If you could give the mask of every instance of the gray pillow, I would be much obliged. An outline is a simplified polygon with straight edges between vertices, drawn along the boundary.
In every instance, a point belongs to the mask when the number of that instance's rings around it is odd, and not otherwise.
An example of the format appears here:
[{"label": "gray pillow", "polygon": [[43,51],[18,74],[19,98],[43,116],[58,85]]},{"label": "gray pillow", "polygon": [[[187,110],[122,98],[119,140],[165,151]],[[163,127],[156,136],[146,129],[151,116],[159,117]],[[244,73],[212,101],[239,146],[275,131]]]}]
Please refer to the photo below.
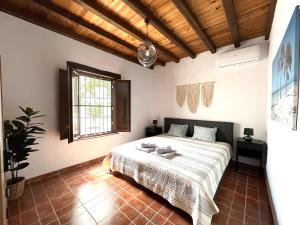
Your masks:
[{"label": "gray pillow", "polygon": [[187,125],[171,124],[170,128],[167,134],[173,136],[181,137],[185,137],[188,129],[188,125]]},{"label": "gray pillow", "polygon": [[216,140],[217,127],[213,128],[210,128],[198,126],[194,126],[194,133],[192,139],[204,141],[209,142],[215,142]]}]

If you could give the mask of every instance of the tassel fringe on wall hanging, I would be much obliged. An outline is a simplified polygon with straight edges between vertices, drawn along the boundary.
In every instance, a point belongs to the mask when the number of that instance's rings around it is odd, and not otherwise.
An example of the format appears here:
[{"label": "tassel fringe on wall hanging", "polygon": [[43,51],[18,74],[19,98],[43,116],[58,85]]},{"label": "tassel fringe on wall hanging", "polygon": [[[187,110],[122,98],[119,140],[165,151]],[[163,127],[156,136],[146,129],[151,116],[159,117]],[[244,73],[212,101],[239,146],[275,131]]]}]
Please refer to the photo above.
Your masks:
[{"label": "tassel fringe on wall hanging", "polygon": [[206,84],[202,84],[201,89],[201,99],[204,106],[207,107],[211,106],[213,98],[214,84],[212,83],[204,83]]},{"label": "tassel fringe on wall hanging", "polygon": [[200,84],[192,84],[194,85],[189,85],[187,88],[187,102],[189,109],[192,113],[195,113],[197,110],[199,104],[200,90]]},{"label": "tassel fringe on wall hanging", "polygon": [[179,107],[183,107],[184,104],[186,100],[186,94],[187,86],[177,86],[176,89],[176,100]]},{"label": "tassel fringe on wall hanging", "polygon": [[213,98],[214,86],[214,82],[208,82],[204,83],[199,83],[187,85],[184,85],[176,86],[176,100],[179,107],[183,107],[184,104],[187,100],[187,104],[189,109],[192,113],[196,113],[200,100],[200,84],[201,86],[201,99],[204,106],[207,107],[211,106]]}]

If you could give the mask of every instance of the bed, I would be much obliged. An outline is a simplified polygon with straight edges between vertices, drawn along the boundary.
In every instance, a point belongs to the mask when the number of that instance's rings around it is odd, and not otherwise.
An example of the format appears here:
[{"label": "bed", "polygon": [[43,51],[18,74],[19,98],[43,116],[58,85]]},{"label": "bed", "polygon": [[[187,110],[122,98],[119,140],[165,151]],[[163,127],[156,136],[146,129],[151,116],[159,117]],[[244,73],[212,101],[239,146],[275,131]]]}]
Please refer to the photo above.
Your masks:
[{"label": "bed", "polygon": [[[164,131],[167,132],[172,123],[189,125],[186,138],[175,137],[163,134],[158,136],[142,139],[114,147],[111,151],[109,159],[111,171],[115,171],[130,177],[143,186],[161,196],[175,206],[181,209],[191,215],[194,225],[209,225],[213,215],[219,212],[218,208],[214,202],[213,199],[223,174],[231,158],[233,138],[233,123],[223,122],[206,121],[171,118],[165,118]],[[146,142],[154,143],[158,146],[164,146],[168,145],[176,150],[176,155],[168,159],[149,153],[137,150],[138,146]],[[197,126],[218,127],[215,144],[191,139],[195,125]]]}]

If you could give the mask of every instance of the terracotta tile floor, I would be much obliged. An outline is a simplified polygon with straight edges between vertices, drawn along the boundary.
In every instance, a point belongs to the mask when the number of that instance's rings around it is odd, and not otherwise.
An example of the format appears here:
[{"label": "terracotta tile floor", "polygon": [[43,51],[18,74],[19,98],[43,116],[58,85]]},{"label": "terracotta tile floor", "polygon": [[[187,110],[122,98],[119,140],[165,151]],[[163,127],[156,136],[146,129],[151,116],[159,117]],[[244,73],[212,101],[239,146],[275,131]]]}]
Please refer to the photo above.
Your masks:
[{"label": "terracotta tile floor", "polygon": [[[102,169],[100,164],[96,164],[69,171],[46,179],[41,182],[26,185],[24,195],[17,201],[9,202],[9,225],[28,225],[32,224],[37,225],[44,225],[69,224],[84,225],[97,224],[104,225],[124,225],[131,224],[142,225],[146,224],[153,225],[192,224],[190,216],[180,210],[173,207],[161,198],[120,175],[112,175],[108,174]],[[265,180],[236,173],[233,168],[229,167],[226,171],[222,182],[219,189],[216,194],[215,201],[221,212],[213,217],[212,225],[268,225],[273,224],[267,197]],[[246,172],[252,172],[247,168],[241,168]]]}]

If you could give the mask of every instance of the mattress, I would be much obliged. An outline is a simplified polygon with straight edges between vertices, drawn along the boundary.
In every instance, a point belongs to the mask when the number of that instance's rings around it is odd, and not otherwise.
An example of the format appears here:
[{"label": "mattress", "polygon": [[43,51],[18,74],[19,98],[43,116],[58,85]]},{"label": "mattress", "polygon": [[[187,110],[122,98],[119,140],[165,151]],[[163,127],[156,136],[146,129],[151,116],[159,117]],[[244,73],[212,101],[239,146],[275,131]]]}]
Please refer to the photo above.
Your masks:
[{"label": "mattress", "polygon": [[[219,212],[218,208],[214,202],[213,199],[223,174],[231,158],[232,150],[229,144],[221,142],[210,143],[201,141],[194,140],[190,138],[182,138],[165,135],[158,136],[142,139],[114,147],[111,151],[110,158],[110,169],[121,173],[132,178],[138,183],[157,194],[161,196],[175,206],[190,214],[193,220],[193,225],[209,225],[213,215]],[[176,151],[176,155],[168,159],[149,153],[144,152],[137,149],[142,143],[154,143],[158,146],[170,146]]]}]

